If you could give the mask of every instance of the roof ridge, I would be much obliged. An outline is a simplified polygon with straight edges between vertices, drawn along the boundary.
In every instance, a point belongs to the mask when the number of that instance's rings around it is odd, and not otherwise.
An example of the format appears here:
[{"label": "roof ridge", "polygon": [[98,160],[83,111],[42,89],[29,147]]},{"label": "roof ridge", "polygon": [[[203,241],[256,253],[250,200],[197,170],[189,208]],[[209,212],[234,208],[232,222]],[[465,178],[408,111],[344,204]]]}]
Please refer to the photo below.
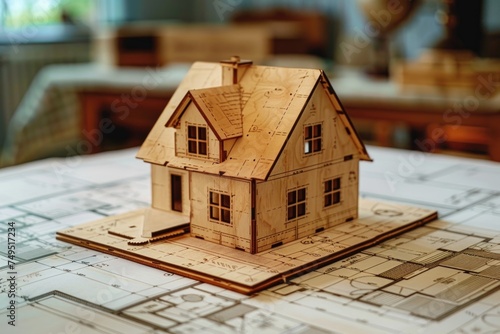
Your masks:
[{"label": "roof ridge", "polygon": [[[240,79],[239,84],[221,86],[221,76],[222,66],[218,63],[202,63],[196,62],[192,67],[163,112],[155,126],[142,146],[137,156],[145,161],[174,168],[188,168],[200,172],[244,179],[265,180],[274,166],[273,162],[278,159],[289,136],[312,95],[315,86],[322,90],[328,95],[328,99],[340,117],[342,126],[347,131],[361,158],[366,160],[370,159],[365,148],[327,78],[325,73],[319,69],[285,68],[268,66],[250,65]],[[188,156],[176,156],[175,131],[172,127],[180,126],[180,116],[191,106],[196,108],[212,131],[219,141],[235,138],[227,157],[219,163]]]}]

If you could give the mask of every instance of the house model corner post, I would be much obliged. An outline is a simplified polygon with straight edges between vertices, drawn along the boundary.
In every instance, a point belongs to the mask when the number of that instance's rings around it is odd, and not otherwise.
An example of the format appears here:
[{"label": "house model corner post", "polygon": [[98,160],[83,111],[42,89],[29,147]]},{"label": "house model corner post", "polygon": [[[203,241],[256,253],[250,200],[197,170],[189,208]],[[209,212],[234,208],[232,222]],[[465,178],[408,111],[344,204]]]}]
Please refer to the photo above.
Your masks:
[{"label": "house model corner post", "polygon": [[241,60],[239,56],[233,56],[228,60],[224,60],[220,62],[222,66],[222,85],[229,85],[238,84],[241,78],[249,67],[254,63],[250,60]]},{"label": "house model corner post", "polygon": [[251,215],[250,236],[251,236],[250,241],[250,253],[254,254],[257,253],[257,232],[256,209],[256,190],[257,188],[255,179],[251,179]]}]

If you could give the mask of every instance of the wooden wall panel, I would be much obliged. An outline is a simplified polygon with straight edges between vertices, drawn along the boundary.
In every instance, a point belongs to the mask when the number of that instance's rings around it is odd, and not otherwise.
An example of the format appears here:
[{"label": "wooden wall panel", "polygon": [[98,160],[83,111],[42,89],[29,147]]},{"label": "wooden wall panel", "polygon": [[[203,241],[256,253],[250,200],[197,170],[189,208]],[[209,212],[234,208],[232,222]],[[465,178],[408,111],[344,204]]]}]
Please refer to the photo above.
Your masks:
[{"label": "wooden wall panel", "polygon": [[181,176],[182,188],[182,215],[189,216],[191,207],[190,203],[189,180],[190,177],[189,172],[177,169],[170,168],[153,164],[151,164],[152,195],[152,207],[158,209],[170,212],[172,211],[171,202],[171,176],[172,174]]},{"label": "wooden wall panel", "polygon": [[[270,181],[257,183],[256,217],[257,223],[257,252],[269,249],[273,245],[280,242],[285,243],[314,233],[319,229],[325,229],[357,217],[358,207],[358,160],[349,160],[335,163],[325,167],[312,169],[302,173],[276,178]],[[306,216],[287,222],[287,195],[289,190],[296,189],[306,187]],[[324,182],[337,177],[341,178],[340,203],[326,208],[324,206]]]},{"label": "wooden wall panel", "polygon": [[[191,234],[211,241],[235,248],[241,248],[250,253],[251,206],[251,184],[250,182],[193,172],[191,174],[191,203],[192,207],[191,222]],[[231,196],[231,224],[221,222],[217,223],[210,220],[209,191],[216,191]]]},{"label": "wooden wall panel", "polygon": [[[176,129],[175,138],[176,155],[180,157],[194,157],[193,155],[189,155],[187,149],[187,125],[205,126],[207,128],[208,144],[208,160],[218,163],[220,158],[220,144],[215,135],[208,125],[203,117],[197,109],[194,103],[190,103],[186,109],[182,118],[181,129]],[[203,160],[207,160],[205,157]]]},{"label": "wooden wall panel", "polygon": [[[297,123],[283,151],[279,157],[270,175],[270,180],[274,177],[278,177],[283,173],[300,171],[315,166],[319,166],[337,161],[343,161],[345,156],[352,155],[354,157],[359,156],[358,151],[340,119],[337,117],[337,113],[321,85],[317,85],[315,90],[304,111]],[[322,123],[322,149],[320,153],[312,153],[308,155],[304,154],[304,125]]]},{"label": "wooden wall panel", "polygon": [[169,191],[169,182],[168,180],[169,176],[166,167],[153,164],[151,164],[151,171],[152,193],[152,207],[158,209],[166,211],[170,211],[170,202],[168,202],[169,198],[166,196]]},{"label": "wooden wall panel", "polygon": [[[281,242],[285,243],[314,233],[318,230],[331,227],[335,225],[357,217],[358,193],[358,176],[359,154],[349,135],[338,116],[325,91],[321,85],[317,85],[313,94],[297,123],[274,167],[267,182],[261,182],[257,184],[257,201],[256,205],[257,233],[257,248],[258,252],[268,249],[272,246]],[[306,186],[306,216],[287,222],[287,195],[289,190]],[[321,151],[305,154],[304,131],[304,126],[321,124]],[[341,177],[341,202],[328,208],[324,208],[324,182],[337,177]]]}]

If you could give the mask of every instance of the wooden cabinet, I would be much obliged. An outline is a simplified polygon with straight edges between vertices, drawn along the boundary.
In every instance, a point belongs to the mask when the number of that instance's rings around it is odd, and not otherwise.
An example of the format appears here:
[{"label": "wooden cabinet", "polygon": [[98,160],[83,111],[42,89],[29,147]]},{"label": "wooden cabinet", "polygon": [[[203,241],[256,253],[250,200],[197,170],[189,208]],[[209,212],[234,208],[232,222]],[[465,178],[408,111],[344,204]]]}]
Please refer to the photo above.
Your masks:
[{"label": "wooden cabinet", "polygon": [[87,91],[80,93],[82,112],[82,121],[83,125],[82,130],[83,137],[92,144],[92,153],[116,149],[132,147],[141,145],[163,110],[171,96],[171,93],[165,93],[149,94],[144,98],[133,100],[126,92],[115,91],[99,92]]}]

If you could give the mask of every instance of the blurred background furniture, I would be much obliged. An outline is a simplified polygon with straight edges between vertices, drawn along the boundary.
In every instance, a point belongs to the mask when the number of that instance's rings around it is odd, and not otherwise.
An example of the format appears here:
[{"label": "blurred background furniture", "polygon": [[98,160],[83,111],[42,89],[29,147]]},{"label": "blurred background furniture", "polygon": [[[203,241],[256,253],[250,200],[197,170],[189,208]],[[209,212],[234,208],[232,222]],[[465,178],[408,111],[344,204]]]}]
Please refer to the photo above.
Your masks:
[{"label": "blurred background furniture", "polygon": [[[402,91],[396,82],[371,78],[363,72],[350,69],[337,69],[332,83],[343,104],[356,126],[366,140],[381,146],[394,147],[401,147],[431,152],[449,152],[453,151],[472,152],[484,155],[495,161],[500,161],[500,94],[491,94],[488,98],[475,95],[472,89],[466,96],[462,92],[444,91],[434,91],[423,94],[419,91]],[[479,86],[482,93],[488,93],[487,86]],[[400,130],[406,130],[407,134],[401,137]],[[369,132],[361,132],[368,127]]]},{"label": "blurred background furniture", "polygon": [[[46,27],[38,29],[36,33],[30,32],[16,31],[9,34],[0,34],[0,146],[6,126],[38,71],[47,65],[54,64],[82,63],[91,61],[90,31],[68,25],[54,27]],[[30,41],[29,36],[36,35],[36,40]]]},{"label": "blurred background furniture", "polygon": [[[498,62],[500,39],[500,2],[493,0],[416,0],[411,2],[412,14],[396,29],[390,29],[399,19],[398,3],[385,0],[306,0],[243,0],[239,1],[167,0],[151,0],[140,2],[132,0],[64,0],[49,2],[38,0],[21,0],[14,2],[0,1],[0,98],[0,143],[5,162],[16,163],[55,154],[67,154],[66,145],[76,154],[84,130],[89,132],[100,120],[115,116],[108,105],[133,89],[130,85],[123,91],[119,81],[123,78],[121,73],[167,66],[195,61],[218,61],[233,54],[252,59],[257,63],[285,66],[324,68],[337,82],[340,98],[351,112],[364,139],[378,145],[415,149],[423,149],[414,143],[433,137],[436,145],[419,146],[436,151],[449,150],[477,154],[482,157],[497,159],[491,144],[497,140],[497,131],[488,123],[496,112],[495,104],[498,85],[493,83],[491,96],[474,107],[474,117],[464,117],[459,126],[445,120],[448,109],[474,95],[471,90],[460,93],[440,87],[431,80],[417,89],[397,74],[397,63],[415,67],[420,64],[418,59],[428,60],[424,51],[430,47],[441,45],[452,35],[461,40],[464,48],[483,64],[488,75]],[[148,98],[141,102],[145,112],[121,125],[118,118],[113,120],[119,130],[101,147],[92,147],[92,152],[131,145],[144,135],[147,122],[153,122],[162,99],[166,102],[170,94],[164,92],[148,92]],[[359,73],[372,63],[380,33],[387,41],[391,77],[377,82]],[[42,71],[33,82],[34,88],[25,93],[33,79],[44,65],[81,62],[104,64],[109,68],[87,73],[79,67],[49,70],[60,74],[65,71],[67,87],[59,83],[49,84],[54,76]],[[42,109],[49,110],[69,102],[72,107],[64,107],[71,125],[56,131],[52,121],[35,125],[40,114],[50,118]],[[454,80],[450,73],[463,74],[461,61],[425,62],[435,74],[444,69],[447,80]],[[101,85],[104,76],[114,76],[117,80]],[[136,140],[130,132],[133,127],[138,134]],[[87,85],[92,74],[95,86]],[[368,7],[361,7],[359,2],[368,3]],[[81,117],[94,120],[85,123]],[[18,140],[24,137],[38,140]],[[414,74],[405,77],[415,80]],[[483,120],[476,120],[481,113]]]},{"label": "blurred background furniture", "polygon": [[183,65],[152,69],[138,68],[118,68],[108,67],[97,64],[82,64],[80,65],[53,65],[42,70],[34,81],[12,119],[8,128],[2,154],[2,165],[5,166],[53,156],[68,156],[93,153],[101,151],[138,145],[142,142],[187,71],[187,67]]},{"label": "blurred background furniture", "polygon": [[252,59],[257,62],[261,62],[271,54],[272,34],[265,25],[225,25],[203,24],[190,25],[176,24],[129,24],[113,29],[108,29],[95,36],[95,54],[99,62],[115,66],[162,66],[176,62],[215,61],[227,58],[227,55],[237,54],[246,59]]},{"label": "blurred background furniture", "polygon": [[372,50],[373,52],[369,63],[365,70],[372,75],[387,77],[389,74],[390,58],[389,47],[390,35],[402,25],[411,15],[420,2],[416,1],[408,1],[396,3],[390,0],[357,0],[360,11],[367,21],[367,25],[369,25],[372,32],[370,36],[373,47]]},{"label": "blurred background furniture", "polygon": [[278,7],[267,9],[249,9],[236,11],[231,18],[231,22],[238,25],[247,24],[266,27],[271,36],[270,54],[311,54],[323,57],[328,57],[327,51],[328,39],[327,33],[328,25],[328,17],[320,11],[316,10],[306,9],[298,11],[284,7]]}]

